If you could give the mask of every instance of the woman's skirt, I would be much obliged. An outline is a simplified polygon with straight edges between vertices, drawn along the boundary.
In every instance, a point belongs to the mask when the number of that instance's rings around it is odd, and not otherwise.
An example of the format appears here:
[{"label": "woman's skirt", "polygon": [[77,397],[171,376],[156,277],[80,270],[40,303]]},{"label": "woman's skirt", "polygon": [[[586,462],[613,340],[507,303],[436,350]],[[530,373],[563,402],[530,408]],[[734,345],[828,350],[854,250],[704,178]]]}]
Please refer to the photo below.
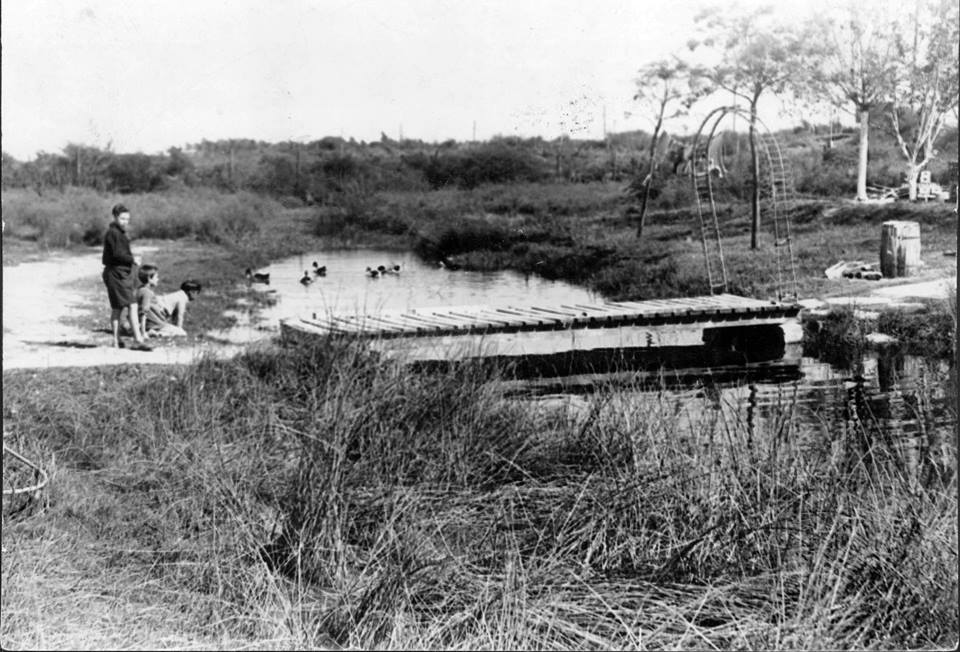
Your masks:
[{"label": "woman's skirt", "polygon": [[102,277],[107,289],[111,309],[121,309],[136,302],[136,278],[135,267],[105,266],[103,272]]}]

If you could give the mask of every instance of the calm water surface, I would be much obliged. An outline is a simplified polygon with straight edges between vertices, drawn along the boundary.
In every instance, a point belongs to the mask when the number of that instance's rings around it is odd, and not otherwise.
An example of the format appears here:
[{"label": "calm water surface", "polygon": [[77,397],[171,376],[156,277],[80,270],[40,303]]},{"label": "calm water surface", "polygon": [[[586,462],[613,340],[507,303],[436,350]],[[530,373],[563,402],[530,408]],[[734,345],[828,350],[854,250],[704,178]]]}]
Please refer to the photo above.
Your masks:
[{"label": "calm water surface", "polygon": [[[412,253],[375,250],[352,250],[307,254],[278,261],[265,270],[271,273],[270,290],[274,291],[278,303],[262,315],[268,326],[285,317],[330,313],[374,313],[384,310],[403,310],[420,307],[483,304],[488,305],[530,305],[596,301],[597,297],[583,288],[566,283],[507,271],[493,272],[455,272],[427,265]],[[401,265],[400,273],[371,278],[366,272],[367,267],[375,268],[381,265],[390,268],[394,265]],[[326,276],[317,278],[311,271],[313,261],[328,268]],[[305,270],[315,282],[305,286],[299,284]]]}]

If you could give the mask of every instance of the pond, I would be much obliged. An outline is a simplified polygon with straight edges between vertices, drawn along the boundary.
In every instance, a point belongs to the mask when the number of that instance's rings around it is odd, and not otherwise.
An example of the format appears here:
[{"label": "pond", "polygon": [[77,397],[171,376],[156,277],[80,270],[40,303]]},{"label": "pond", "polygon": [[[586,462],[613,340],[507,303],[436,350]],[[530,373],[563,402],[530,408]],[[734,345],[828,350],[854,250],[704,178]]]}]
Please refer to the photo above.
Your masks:
[{"label": "pond", "polygon": [[[956,395],[956,379],[948,364],[909,356],[869,353],[847,370],[804,355],[801,346],[784,356],[798,362],[784,366],[748,365],[741,368],[705,369],[704,374],[672,379],[626,393],[627,401],[667,403],[679,422],[719,417],[764,432],[788,426],[828,442],[850,431],[895,437],[907,463],[914,467],[922,454],[928,457],[940,448],[948,456],[957,418],[951,407]],[[603,299],[580,287],[511,272],[484,273],[448,270],[427,265],[412,253],[377,250],[348,250],[310,253],[274,262],[269,268],[270,285],[254,284],[250,290],[271,293],[277,301],[254,322],[248,315],[238,315],[241,324],[229,334],[234,341],[249,341],[275,336],[280,318],[315,313],[369,313],[385,310],[473,304],[500,305],[524,305],[595,302]],[[557,392],[546,385],[515,393],[516,400],[528,401],[533,408],[587,409],[594,386]],[[306,270],[309,274],[315,260],[328,271],[305,287],[298,282]],[[382,265],[388,268],[399,265],[400,273],[371,278],[365,270]],[[944,460],[944,467],[953,468],[952,460]]]},{"label": "pond", "polygon": [[[276,299],[273,306],[261,312],[256,322],[247,314],[236,314],[239,326],[218,336],[236,343],[262,339],[278,332],[279,320],[287,317],[329,313],[372,314],[385,310],[404,310],[420,307],[470,305],[523,305],[596,302],[600,298],[583,288],[567,283],[509,271],[487,272],[454,271],[429,265],[410,252],[365,249],[315,252],[276,261],[262,271],[270,274],[270,285],[252,284],[251,290],[270,293]],[[365,270],[382,266],[391,270],[395,264],[400,266],[399,272],[372,277]],[[323,277],[312,274],[314,260],[328,270]],[[305,286],[299,282],[306,272],[313,282]]]}]

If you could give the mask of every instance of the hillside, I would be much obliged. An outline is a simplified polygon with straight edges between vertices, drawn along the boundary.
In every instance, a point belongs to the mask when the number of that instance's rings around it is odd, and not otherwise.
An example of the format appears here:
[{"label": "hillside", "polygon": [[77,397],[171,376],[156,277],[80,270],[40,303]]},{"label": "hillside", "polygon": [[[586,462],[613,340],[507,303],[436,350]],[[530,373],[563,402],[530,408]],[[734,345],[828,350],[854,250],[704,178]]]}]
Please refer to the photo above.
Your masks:
[{"label": "hillside", "polygon": [[[118,154],[87,146],[69,144],[61,154],[41,154],[32,161],[21,162],[3,153],[2,188],[63,188],[67,186],[89,187],[103,192],[134,193],[190,187],[206,187],[230,191],[244,190],[279,198],[296,205],[337,203],[342,194],[366,194],[379,191],[425,191],[451,187],[472,188],[489,183],[614,181],[628,184],[647,175],[650,135],[642,131],[610,134],[606,140],[591,140],[500,137],[488,141],[427,143],[419,140],[394,140],[384,135],[375,143],[328,137],[307,143],[272,143],[243,139],[204,141],[158,154]],[[855,191],[858,133],[852,129],[809,126],[775,133],[798,194],[814,197],[851,196]],[[689,145],[693,136],[672,138],[653,187],[655,207],[667,209],[683,206],[692,199],[679,161],[684,145]],[[897,186],[903,181],[904,160],[889,132],[879,119],[871,132],[868,184],[875,186]],[[722,151],[728,175],[726,187],[731,199],[744,198],[748,190],[749,148],[746,134],[724,133]],[[955,166],[951,172],[948,162],[957,160],[957,129],[948,127],[936,144],[937,157],[929,166],[933,180],[948,188],[955,186]]]}]

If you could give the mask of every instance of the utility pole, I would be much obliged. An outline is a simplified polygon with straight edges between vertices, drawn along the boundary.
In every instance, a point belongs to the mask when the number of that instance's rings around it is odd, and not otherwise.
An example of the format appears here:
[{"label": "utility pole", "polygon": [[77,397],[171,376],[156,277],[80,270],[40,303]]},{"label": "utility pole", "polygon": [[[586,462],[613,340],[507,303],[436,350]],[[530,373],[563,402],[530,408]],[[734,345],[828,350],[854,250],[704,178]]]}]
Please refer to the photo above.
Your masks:
[{"label": "utility pole", "polygon": [[476,142],[476,120],[473,121],[472,140],[474,142]]},{"label": "utility pole", "polygon": [[299,192],[300,188],[301,172],[301,144],[299,139],[296,144],[296,155],[295,178],[295,192]]},{"label": "utility pole", "polygon": [[611,175],[615,177],[615,164],[614,157],[608,132],[607,133],[606,118],[606,108],[604,104],[603,109],[603,133],[605,145],[608,155],[611,159],[611,166],[612,168]]}]

